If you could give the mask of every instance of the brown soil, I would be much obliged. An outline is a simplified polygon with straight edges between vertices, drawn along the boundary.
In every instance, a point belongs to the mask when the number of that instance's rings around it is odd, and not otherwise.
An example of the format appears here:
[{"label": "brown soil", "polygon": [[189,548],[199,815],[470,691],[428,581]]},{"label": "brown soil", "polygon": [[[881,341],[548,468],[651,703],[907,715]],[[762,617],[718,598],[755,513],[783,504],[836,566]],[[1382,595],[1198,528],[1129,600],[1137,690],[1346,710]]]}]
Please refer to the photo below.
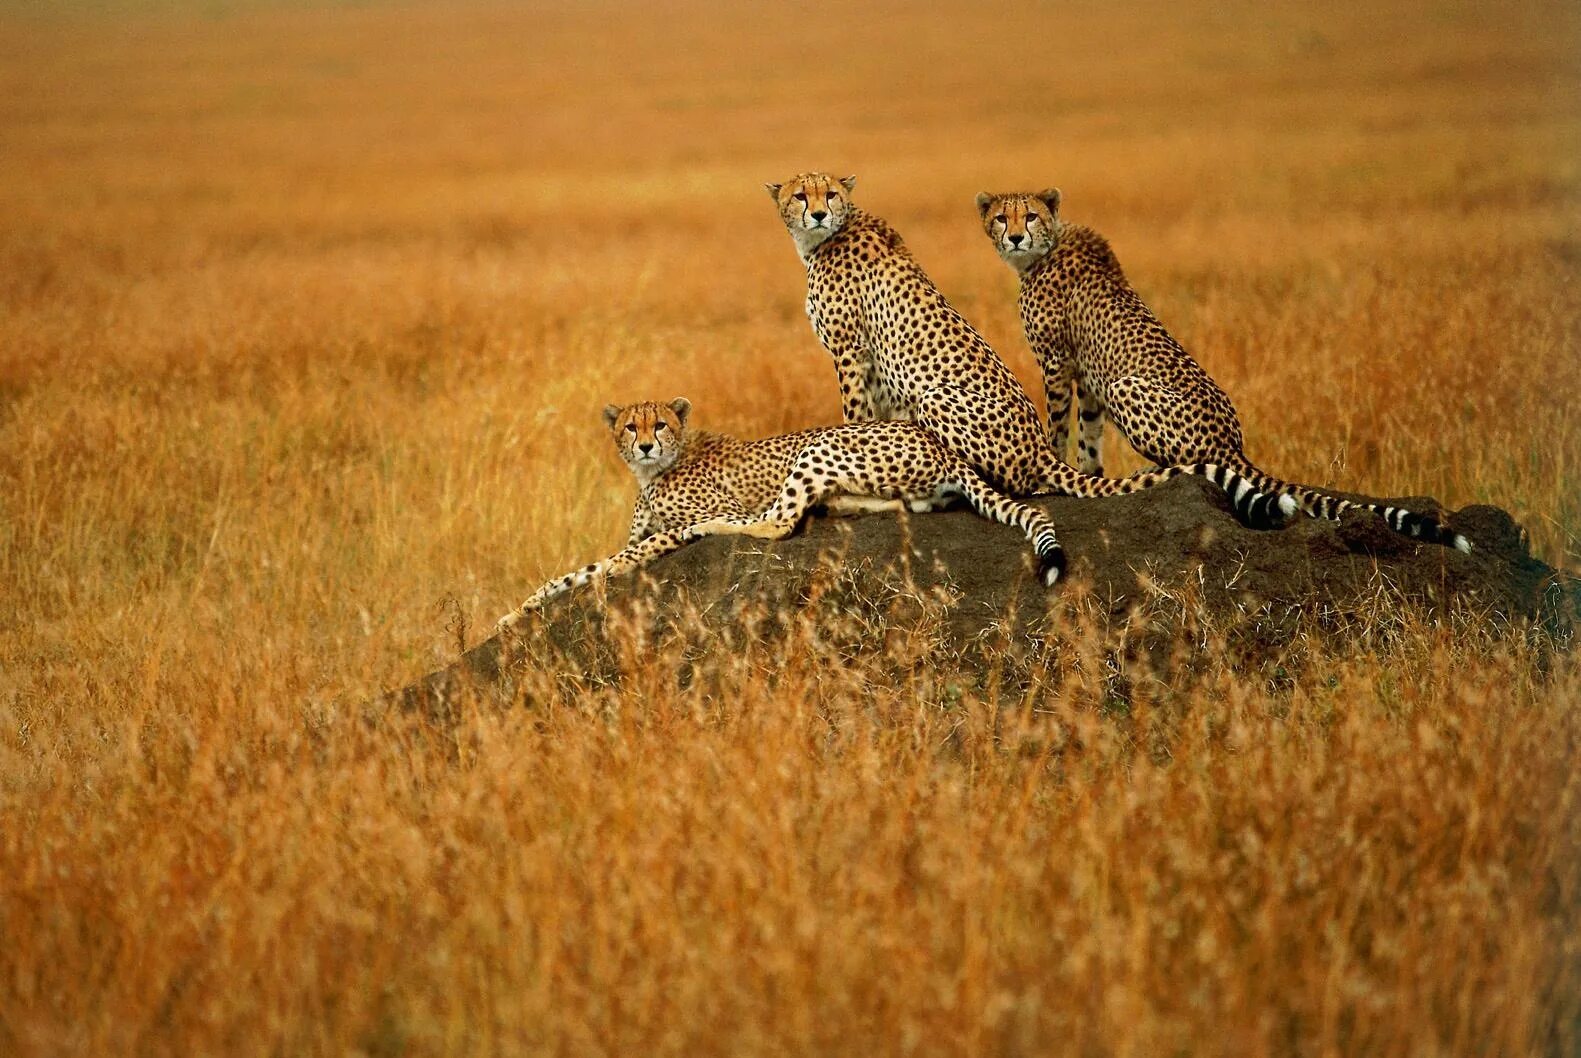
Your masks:
[{"label": "brown soil", "polygon": [[[1030,550],[1018,533],[960,511],[908,517],[813,518],[793,537],[773,544],[742,538],[706,539],[652,565],[645,575],[557,599],[514,640],[492,637],[466,652],[457,662],[388,697],[404,707],[430,707],[466,689],[509,695],[515,668],[524,665],[586,666],[585,675],[609,674],[610,636],[630,634],[624,618],[646,601],[651,623],[702,639],[752,605],[779,613],[817,604],[863,608],[880,618],[897,598],[934,600],[937,634],[957,648],[964,664],[1020,629],[1034,633],[1049,628],[1051,598],[1081,596],[1090,612],[1116,623],[1163,598],[1212,616],[1253,656],[1275,650],[1299,628],[1316,624],[1343,634],[1359,624],[1345,618],[1385,605],[1416,609],[1438,619],[1454,612],[1497,632],[1522,628],[1567,646],[1581,597],[1578,583],[1529,555],[1523,531],[1502,508],[1476,505],[1450,516],[1449,523],[1475,544],[1471,555],[1401,537],[1369,513],[1352,514],[1337,524],[1302,517],[1280,531],[1254,531],[1236,522],[1221,491],[1193,477],[1145,493],[1100,500],[1052,498],[1036,502],[1052,516],[1071,561],[1068,577],[1050,592],[1031,575]],[[1430,499],[1402,498],[1411,509],[1439,510]],[[685,624],[665,617],[685,612]]]}]

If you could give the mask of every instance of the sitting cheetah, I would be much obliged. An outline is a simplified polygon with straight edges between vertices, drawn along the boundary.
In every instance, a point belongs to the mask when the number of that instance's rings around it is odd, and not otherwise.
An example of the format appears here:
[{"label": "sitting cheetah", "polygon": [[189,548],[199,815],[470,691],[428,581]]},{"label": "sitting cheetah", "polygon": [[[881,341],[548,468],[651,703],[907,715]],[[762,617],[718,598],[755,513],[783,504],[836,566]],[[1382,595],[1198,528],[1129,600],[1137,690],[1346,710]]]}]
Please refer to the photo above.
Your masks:
[{"label": "sitting cheetah", "polygon": [[1140,455],[1160,465],[1202,461],[1224,466],[1252,482],[1254,489],[1280,496],[1314,516],[1333,519],[1350,507],[1361,506],[1380,514],[1394,530],[1469,552],[1470,543],[1432,516],[1378,503],[1355,504],[1313,488],[1291,484],[1261,471],[1245,457],[1239,420],[1231,400],[1161,324],[1128,283],[1106,240],[1093,230],[1059,220],[1060,191],[1052,188],[1038,193],[980,194],[976,202],[985,230],[1002,258],[1020,274],[1020,310],[1025,332],[1045,377],[1051,445],[1063,456],[1066,449],[1072,380],[1080,407],[1079,467],[1086,473],[1100,475],[1102,415],[1106,412]]},{"label": "sitting cheetah", "polygon": [[1043,582],[1052,587],[1066,565],[1050,519],[1040,511],[1002,496],[923,428],[911,423],[882,421],[855,423],[748,441],[686,429],[691,403],[682,397],[670,402],[604,408],[603,419],[639,486],[627,547],[613,556],[546,583],[499,625],[507,629],[550,599],[588,582],[633,571],[706,535],[738,534],[775,539],[791,534],[811,506],[826,505],[837,513],[902,507],[923,513],[960,496],[981,516],[1022,530],[1033,544]]},{"label": "sitting cheetah", "polygon": [[1053,491],[1083,497],[1119,495],[1158,485],[1184,472],[1205,476],[1228,492],[1238,515],[1250,525],[1279,525],[1292,508],[1261,492],[1231,468],[1215,465],[1173,466],[1120,479],[1105,479],[1078,473],[1062,461],[1050,445],[1033,404],[1005,362],[949,303],[913,258],[892,226],[851,203],[855,180],[810,172],[767,187],[806,267],[808,287],[806,310],[818,338],[834,358],[846,422],[907,418],[922,425],[996,487],[1019,497]]}]

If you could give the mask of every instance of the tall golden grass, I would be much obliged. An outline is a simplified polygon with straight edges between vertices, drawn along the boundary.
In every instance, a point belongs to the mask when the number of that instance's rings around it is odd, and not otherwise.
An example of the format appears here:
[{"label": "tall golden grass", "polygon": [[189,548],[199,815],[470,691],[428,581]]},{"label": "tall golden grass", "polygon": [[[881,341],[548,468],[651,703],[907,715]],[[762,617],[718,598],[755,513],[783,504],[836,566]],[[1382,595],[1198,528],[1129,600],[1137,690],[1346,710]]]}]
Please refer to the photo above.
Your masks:
[{"label": "tall golden grass", "polygon": [[471,711],[448,733],[323,703],[356,701],[455,655],[455,613],[482,629],[543,579],[620,542],[631,488],[597,426],[605,401],[688,395],[706,426],[754,435],[837,419],[832,373],[802,316],[799,268],[759,184],[811,166],[856,171],[859,201],[895,222],[937,281],[1031,383],[1009,275],[974,225],[975,192],[1059,184],[1068,216],[1106,231],[1138,288],[1239,403],[1254,458],[1291,478],[1509,507],[1554,566],[1581,562],[1581,167],[1581,16],[1568,4],[898,5],[750,8],[719,4],[317,6],[178,2],[5,8],[0,30],[0,1054],[811,1053],[1421,1055],[1570,1053],[1581,1044],[1577,665],[1537,636],[1502,637],[1378,605],[1349,636],[1302,639],[1277,670],[1240,669],[1189,607],[1152,617],[1198,659],[1167,675],[1120,657],[1127,693],[1112,688],[1113,632],[1069,609],[1048,648],[1047,680],[968,680],[924,633],[851,652],[803,616],[772,646],[720,651],[700,667],[668,645],[633,653],[617,686],[546,679],[540,711]]}]

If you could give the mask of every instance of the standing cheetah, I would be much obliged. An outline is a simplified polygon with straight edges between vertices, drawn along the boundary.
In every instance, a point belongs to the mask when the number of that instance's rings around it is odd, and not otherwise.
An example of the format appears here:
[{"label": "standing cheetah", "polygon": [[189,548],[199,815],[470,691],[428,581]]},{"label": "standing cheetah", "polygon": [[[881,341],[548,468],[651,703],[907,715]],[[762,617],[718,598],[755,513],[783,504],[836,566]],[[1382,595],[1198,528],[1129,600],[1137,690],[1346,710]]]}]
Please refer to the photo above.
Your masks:
[{"label": "standing cheetah", "polygon": [[1020,529],[1034,545],[1041,580],[1052,587],[1065,567],[1065,557],[1046,514],[994,491],[974,470],[921,427],[909,422],[871,421],[746,441],[686,429],[691,403],[681,397],[669,402],[605,407],[603,416],[619,451],[640,485],[626,548],[611,557],[546,583],[498,625],[508,629],[548,600],[591,581],[635,571],[659,557],[709,535],[747,535],[777,540],[792,533],[810,507],[825,505],[837,513],[906,507],[923,513],[960,496],[982,517]]},{"label": "standing cheetah", "polygon": [[810,172],[767,187],[806,267],[808,290],[806,310],[818,337],[835,361],[846,422],[907,418],[921,424],[995,486],[1018,497],[1053,492],[1085,497],[1117,495],[1152,487],[1186,472],[1205,476],[1229,493],[1238,516],[1253,526],[1279,525],[1292,509],[1260,491],[1233,469],[1217,465],[1173,466],[1116,480],[1082,474],[1064,463],[1049,444],[1033,404],[1005,362],[949,303],[913,258],[891,225],[851,204],[855,180]]},{"label": "standing cheetah", "polygon": [[1394,530],[1469,552],[1471,543],[1432,516],[1378,503],[1352,503],[1313,488],[1291,484],[1261,471],[1246,458],[1237,414],[1231,400],[1161,324],[1128,283],[1105,238],[1090,229],[1059,220],[1060,191],[1051,189],[1037,193],[979,194],[976,202],[985,229],[1000,255],[1020,275],[1020,311],[1026,335],[1043,372],[1048,403],[1050,441],[1061,456],[1066,450],[1072,380],[1080,407],[1079,467],[1088,474],[1101,474],[1102,417],[1106,412],[1137,452],[1155,463],[1212,462],[1238,473],[1260,490],[1294,503],[1313,516],[1333,519],[1356,505],[1380,514]]}]

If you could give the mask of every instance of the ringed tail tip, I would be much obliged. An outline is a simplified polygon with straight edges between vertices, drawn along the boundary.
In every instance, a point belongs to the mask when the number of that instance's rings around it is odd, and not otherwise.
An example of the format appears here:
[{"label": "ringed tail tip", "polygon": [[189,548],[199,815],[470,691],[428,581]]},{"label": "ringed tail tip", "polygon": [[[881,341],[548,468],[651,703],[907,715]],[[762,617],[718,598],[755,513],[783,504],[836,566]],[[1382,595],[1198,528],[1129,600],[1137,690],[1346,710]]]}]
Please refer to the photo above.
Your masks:
[{"label": "ringed tail tip", "polygon": [[1039,575],[1045,587],[1053,587],[1063,575],[1067,565],[1066,557],[1063,548],[1056,545],[1053,549],[1039,555]]}]

